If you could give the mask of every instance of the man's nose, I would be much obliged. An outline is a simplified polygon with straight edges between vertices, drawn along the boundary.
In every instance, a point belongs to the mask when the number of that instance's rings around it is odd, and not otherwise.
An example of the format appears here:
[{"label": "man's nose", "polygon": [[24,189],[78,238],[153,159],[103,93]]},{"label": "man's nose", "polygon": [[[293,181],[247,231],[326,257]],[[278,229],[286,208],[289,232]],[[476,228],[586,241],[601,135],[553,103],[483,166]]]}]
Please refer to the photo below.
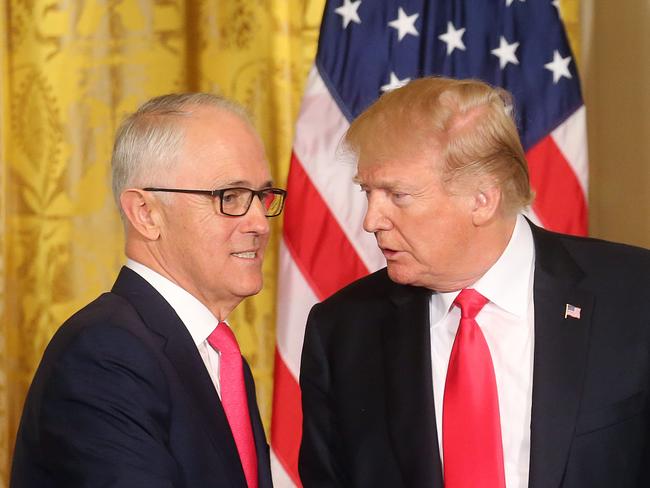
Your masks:
[{"label": "man's nose", "polygon": [[250,232],[254,232],[258,234],[266,234],[270,231],[270,227],[264,204],[259,197],[254,196],[249,209],[245,216],[247,224],[246,231]]},{"label": "man's nose", "polygon": [[365,217],[364,216],[363,226],[364,230],[370,233],[374,233],[378,231],[391,229],[391,221],[386,215],[384,202],[380,196],[370,195],[368,197],[368,204]]}]

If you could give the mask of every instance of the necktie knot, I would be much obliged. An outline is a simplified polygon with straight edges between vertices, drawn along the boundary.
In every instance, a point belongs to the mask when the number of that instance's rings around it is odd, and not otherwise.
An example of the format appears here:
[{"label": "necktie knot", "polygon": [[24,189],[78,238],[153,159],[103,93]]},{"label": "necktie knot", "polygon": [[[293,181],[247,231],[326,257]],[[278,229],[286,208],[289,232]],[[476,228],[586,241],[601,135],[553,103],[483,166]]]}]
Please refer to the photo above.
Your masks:
[{"label": "necktie knot", "polygon": [[464,319],[474,319],[483,307],[487,304],[489,300],[474,289],[470,288],[465,288],[459,293],[454,302],[461,310],[461,317]]},{"label": "necktie knot", "polygon": [[241,355],[240,350],[236,339],[230,327],[224,322],[220,322],[210,335],[208,338],[208,343],[221,354],[232,355],[232,354]]}]

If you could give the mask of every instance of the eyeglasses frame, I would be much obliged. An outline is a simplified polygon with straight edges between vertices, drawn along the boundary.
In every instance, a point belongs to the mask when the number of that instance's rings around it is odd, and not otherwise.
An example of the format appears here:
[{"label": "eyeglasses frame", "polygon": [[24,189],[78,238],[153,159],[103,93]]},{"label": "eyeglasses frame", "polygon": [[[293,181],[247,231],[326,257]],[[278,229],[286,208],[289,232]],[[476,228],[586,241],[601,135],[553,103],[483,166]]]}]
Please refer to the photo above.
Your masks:
[{"label": "eyeglasses frame", "polygon": [[[273,187],[256,190],[245,187],[230,187],[219,189],[210,190],[190,189],[164,188],[154,187],[141,188],[143,191],[158,192],[163,192],[205,195],[219,199],[219,209],[222,215],[233,217],[240,217],[246,215],[250,209],[255,195],[262,203],[264,194],[269,192],[275,195],[280,195],[282,199],[278,212],[271,215],[264,215],[267,217],[274,217],[278,216],[282,213],[286,199],[287,191],[282,189]],[[234,215],[223,211],[223,194],[230,190],[245,190],[250,191],[252,195],[247,208],[243,213]]]}]

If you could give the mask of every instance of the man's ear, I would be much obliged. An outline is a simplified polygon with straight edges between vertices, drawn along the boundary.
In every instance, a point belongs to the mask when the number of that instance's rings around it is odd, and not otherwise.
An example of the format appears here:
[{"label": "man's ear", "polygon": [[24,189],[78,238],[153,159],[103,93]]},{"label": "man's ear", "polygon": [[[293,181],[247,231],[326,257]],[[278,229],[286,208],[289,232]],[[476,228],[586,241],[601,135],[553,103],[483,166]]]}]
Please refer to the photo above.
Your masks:
[{"label": "man's ear", "polygon": [[140,234],[145,238],[149,240],[157,240],[160,235],[159,214],[160,212],[158,203],[153,197],[143,190],[137,189],[126,189],[120,196],[120,200],[122,209],[131,226]]},{"label": "man's ear", "polygon": [[485,225],[497,216],[501,204],[502,196],[501,189],[495,185],[491,185],[484,188],[478,189],[474,196],[474,206],[472,212],[472,217],[474,225],[479,226]]}]

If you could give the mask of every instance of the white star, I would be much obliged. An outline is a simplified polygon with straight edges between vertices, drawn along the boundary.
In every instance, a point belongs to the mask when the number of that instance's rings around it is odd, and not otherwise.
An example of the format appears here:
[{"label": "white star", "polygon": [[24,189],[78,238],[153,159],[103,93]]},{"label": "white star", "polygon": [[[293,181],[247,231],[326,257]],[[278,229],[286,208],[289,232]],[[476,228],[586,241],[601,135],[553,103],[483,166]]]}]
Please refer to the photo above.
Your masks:
[{"label": "white star", "polygon": [[447,55],[451,54],[455,48],[462,50],[466,50],[462,37],[466,29],[462,28],[457,30],[452,23],[448,21],[447,32],[437,37],[443,41],[447,44]]},{"label": "white star", "polygon": [[571,61],[571,57],[562,58],[562,57],[557,50],[554,50],[553,61],[550,62],[544,65],[545,68],[553,72],[553,81],[555,85],[561,77],[565,77],[571,79],[572,76],[569,70],[568,66]]},{"label": "white star", "polygon": [[399,6],[398,13],[398,18],[388,23],[388,26],[395,28],[398,32],[398,41],[401,41],[407,34],[411,34],[414,36],[420,35],[414,25],[414,24],[420,14],[416,13],[408,16],[403,9]]},{"label": "white star", "polygon": [[551,3],[556,9],[559,16],[561,12],[560,9],[560,1],[558,0],[553,0]]},{"label": "white star", "polygon": [[391,91],[401,87],[408,83],[410,80],[410,78],[406,78],[401,80],[397,77],[395,73],[391,71],[390,76],[390,80],[388,84],[381,86],[381,91],[384,92]]},{"label": "white star", "polygon": [[516,56],[515,51],[519,46],[519,42],[515,42],[511,44],[508,43],[504,36],[500,36],[500,44],[498,48],[491,50],[491,53],[499,58],[500,66],[501,70],[503,70],[509,62],[510,62],[516,65],[520,63],[519,62]]},{"label": "white star", "polygon": [[346,29],[350,22],[352,22],[360,24],[361,22],[360,18],[357,12],[362,0],[350,1],[352,0],[344,0],[343,5],[335,9],[335,14],[341,15],[342,19],[343,29]]},{"label": "white star", "polygon": [[[515,0],[506,0],[506,6],[509,7],[514,1]],[[527,0],[520,0],[521,2],[525,2]]]}]

